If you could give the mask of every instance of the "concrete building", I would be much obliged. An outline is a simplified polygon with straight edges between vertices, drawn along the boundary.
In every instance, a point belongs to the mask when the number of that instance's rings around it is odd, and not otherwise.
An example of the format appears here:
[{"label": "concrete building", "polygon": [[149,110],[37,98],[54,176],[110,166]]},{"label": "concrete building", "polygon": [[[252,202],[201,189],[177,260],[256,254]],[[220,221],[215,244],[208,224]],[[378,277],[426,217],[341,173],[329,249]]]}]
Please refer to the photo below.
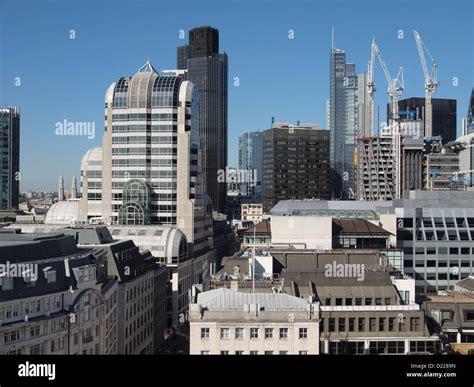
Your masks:
[{"label": "concrete building", "polygon": [[[371,202],[363,201],[328,201],[308,200],[282,201],[271,210],[272,244],[291,246],[301,248],[328,249],[332,248],[332,218],[346,219],[353,218],[364,219],[391,233],[390,242],[394,247],[386,251],[402,251],[403,263],[393,262],[393,266],[398,268],[415,279],[418,294],[435,293],[439,291],[452,289],[457,281],[471,275],[474,271],[472,242],[474,234],[474,191],[410,191],[406,197],[400,200]],[[401,257],[398,252],[393,258],[399,261]]]},{"label": "concrete building", "polygon": [[260,203],[255,203],[253,204],[242,204],[241,207],[241,220],[244,221],[252,221],[257,223],[262,221],[263,217],[263,205]]},{"label": "concrete building", "polygon": [[357,130],[356,137],[371,137],[379,133],[373,133],[373,129],[371,126],[371,122],[369,102],[369,94],[367,88],[367,73],[363,73],[358,75],[357,84]]},{"label": "concrete building", "polygon": [[190,354],[213,355],[217,354],[228,355],[287,355],[296,354],[305,355],[310,354],[315,355],[319,354],[319,305],[310,300],[293,297],[287,294],[267,293],[244,293],[226,289],[218,289],[198,294],[196,303],[191,304],[190,333]]},{"label": "concrete building", "polygon": [[387,136],[383,137],[365,137],[357,139],[358,143],[357,183],[357,199],[362,200],[374,201],[383,200],[391,200],[395,197],[394,176],[394,162],[392,145],[393,141],[392,137]]},{"label": "concrete building", "polygon": [[228,59],[226,53],[219,53],[219,30],[208,26],[194,28],[189,31],[189,46],[179,47],[177,53],[177,68],[186,70],[186,78],[194,84],[199,91],[200,99],[200,137],[203,163],[202,167],[204,182],[204,191],[210,196],[214,210],[221,213],[226,213],[226,184],[218,182],[217,177],[219,170],[224,171],[227,165],[228,131],[227,124],[228,106]]},{"label": "concrete building", "polygon": [[247,181],[241,183],[240,188],[240,192],[255,199],[261,199],[262,193],[263,156],[262,158],[263,148],[263,137],[262,132],[256,131],[258,132],[246,132],[239,136],[239,169],[245,171],[251,171],[255,180],[249,182]]},{"label": "concrete building", "polygon": [[0,234],[0,260],[3,270],[0,282],[0,354],[118,354],[118,283],[112,278],[107,277],[103,256],[97,255],[90,249],[78,249],[73,236],[61,234],[22,234],[14,230],[3,230]]},{"label": "concrete building", "polygon": [[[386,257],[372,250],[339,249],[328,252],[317,252],[313,250],[269,249],[266,256],[257,256],[258,266],[264,265],[266,273],[256,274],[256,280],[252,281],[250,257],[245,255],[227,260],[221,271],[216,274],[212,286],[218,289],[227,289],[252,294],[254,287],[259,294],[286,294],[302,300],[311,300],[319,305],[320,317],[320,353],[333,354],[393,354],[436,353],[440,351],[441,345],[438,336],[429,332],[423,311],[415,301],[415,282],[413,278],[403,276],[391,266]],[[271,262],[261,261],[260,258],[269,258]]]},{"label": "concrete building", "polygon": [[[208,199],[203,188],[201,148],[199,129],[200,115],[199,109],[200,103],[198,90],[192,82],[186,80],[180,75],[159,75],[150,62],[146,62],[134,76],[121,78],[110,86],[105,96],[106,104],[107,129],[104,134],[102,152],[102,186],[101,201],[103,221],[109,224],[130,225],[165,225],[178,227],[186,235],[190,256],[199,256],[206,253],[210,248],[210,234],[206,223],[211,221],[206,207]],[[87,200],[91,200],[89,194]]]},{"label": "concrete building", "polygon": [[454,182],[455,180],[456,185],[460,185],[466,189],[471,189],[474,184],[474,133],[469,133],[458,138],[454,141],[446,144],[446,148],[451,149],[458,154],[459,160],[459,171],[453,177]]},{"label": "concrete building", "polygon": [[441,152],[426,154],[424,162],[424,185],[425,189],[430,191],[435,190],[452,190],[463,189],[464,185],[457,178],[459,171],[459,155],[449,149],[443,148]]},{"label": "concrete building", "polygon": [[358,136],[357,103],[358,88],[357,83],[358,79],[356,73],[354,64],[346,62],[346,53],[342,50],[332,47],[330,53],[330,84],[329,115],[330,149],[331,189],[331,198],[344,199],[355,197],[355,167],[354,158],[356,150],[356,145],[354,139]]},{"label": "concrete building", "polygon": [[13,210],[18,209],[20,173],[20,111],[18,107],[9,107],[0,109],[0,152],[1,156],[0,169],[0,210]]},{"label": "concrete building", "polygon": [[435,334],[439,335],[441,339],[449,348],[452,352],[462,354],[474,354],[474,294],[462,291],[458,292],[454,291],[443,295],[430,295],[423,304],[423,308],[427,316],[431,329]]},{"label": "concrete building", "polygon": [[320,129],[319,125],[309,124],[303,124],[295,126],[287,123],[274,123],[271,128],[263,131],[263,211],[269,211],[279,200],[312,198],[329,199],[329,131]]}]

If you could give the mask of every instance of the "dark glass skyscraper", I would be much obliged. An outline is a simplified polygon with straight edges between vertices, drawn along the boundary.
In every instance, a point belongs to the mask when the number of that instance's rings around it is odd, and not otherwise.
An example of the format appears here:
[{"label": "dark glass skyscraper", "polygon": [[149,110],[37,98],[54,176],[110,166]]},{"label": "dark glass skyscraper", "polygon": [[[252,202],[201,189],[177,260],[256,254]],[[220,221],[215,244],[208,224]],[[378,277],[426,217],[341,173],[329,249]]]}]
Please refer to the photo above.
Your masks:
[{"label": "dark glass skyscraper", "polygon": [[355,194],[355,166],[354,162],[355,144],[355,139],[357,132],[357,76],[355,72],[355,65],[346,63],[346,53],[342,50],[332,48],[330,54],[330,94],[329,113],[330,147],[331,189],[331,198],[343,199],[354,198]]},{"label": "dark glass skyscraper", "polygon": [[19,192],[19,163],[20,149],[19,145],[20,135],[20,113],[18,107],[8,107],[10,108],[0,109],[0,155],[1,159],[0,166],[0,210],[10,210],[18,208]]},{"label": "dark glass skyscraper", "polygon": [[[456,140],[457,135],[457,124],[456,119],[457,113],[457,101],[453,99],[446,99],[432,98],[432,136],[441,136],[443,143],[445,143]],[[416,97],[404,99],[399,101],[399,116],[401,121],[415,121],[419,120],[424,121],[425,99],[426,98]],[[391,115],[390,104],[387,104],[387,120],[391,120]]]},{"label": "dark glass skyscraper", "polygon": [[177,56],[178,61],[177,67],[181,69],[187,69],[187,79],[191,81],[197,86],[200,96],[200,130],[202,153],[204,184],[205,190],[212,200],[214,210],[222,213],[226,213],[226,200],[227,188],[225,182],[218,182],[218,174],[219,170],[225,171],[227,164],[227,126],[228,74],[227,53],[219,54],[219,30],[206,26],[192,29],[189,34],[189,46],[178,47]]}]

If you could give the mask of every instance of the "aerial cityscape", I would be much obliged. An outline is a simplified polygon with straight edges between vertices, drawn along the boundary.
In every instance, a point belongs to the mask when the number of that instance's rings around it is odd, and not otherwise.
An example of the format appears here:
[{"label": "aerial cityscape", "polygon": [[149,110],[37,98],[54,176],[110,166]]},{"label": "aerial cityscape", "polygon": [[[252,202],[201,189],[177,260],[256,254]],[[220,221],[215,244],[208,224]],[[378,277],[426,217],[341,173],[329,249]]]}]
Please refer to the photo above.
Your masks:
[{"label": "aerial cityscape", "polygon": [[[162,2],[22,1],[0,0],[0,72],[0,355],[181,355],[426,355],[449,360],[474,354],[474,123],[473,2],[401,1],[395,21],[391,7],[370,0],[275,3],[273,8],[267,1],[221,4],[213,0]],[[405,380],[427,377],[453,381],[457,376],[445,369],[442,374],[403,374]],[[17,376],[56,377],[22,362]],[[442,18],[450,25],[441,27],[431,20]],[[432,19],[422,18],[429,3]],[[126,20],[135,12],[144,20]]]}]

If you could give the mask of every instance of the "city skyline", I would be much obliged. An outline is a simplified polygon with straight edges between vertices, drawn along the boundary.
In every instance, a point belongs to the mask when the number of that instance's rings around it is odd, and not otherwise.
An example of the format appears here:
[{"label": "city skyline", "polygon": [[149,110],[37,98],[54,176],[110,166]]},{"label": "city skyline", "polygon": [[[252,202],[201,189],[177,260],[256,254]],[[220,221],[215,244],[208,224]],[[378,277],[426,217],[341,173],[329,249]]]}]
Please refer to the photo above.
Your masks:
[{"label": "city skyline", "polygon": [[[65,5],[54,2],[42,6],[26,1],[19,5],[5,0],[1,5],[3,17],[0,100],[0,106],[18,105],[22,114],[21,174],[20,190],[56,190],[58,175],[78,174],[80,161],[86,150],[101,144],[103,132],[103,100],[106,87],[123,74],[133,74],[147,58],[159,69],[172,69],[176,67],[176,49],[187,41],[189,29],[201,25],[211,25],[220,31],[220,51],[229,54],[229,166],[236,166],[238,159],[238,138],[243,132],[270,129],[272,115],[278,122],[313,122],[326,126],[326,101],[329,97],[329,52],[331,45],[331,26],[335,27],[335,46],[346,51],[348,62],[355,63],[357,75],[366,71],[372,37],[376,35],[388,67],[392,74],[400,64],[405,68],[405,97],[424,97],[424,81],[413,35],[413,29],[419,30],[439,66],[440,87],[434,98],[452,98],[458,100],[457,135],[461,130],[461,121],[466,115],[473,82],[472,50],[461,51],[470,45],[472,6],[467,2],[459,1],[457,10],[446,12],[447,6],[435,1],[430,7],[431,14],[451,25],[449,31],[438,28],[419,17],[427,2],[400,2],[400,10],[410,6],[412,10],[402,21],[390,22],[386,17],[386,8],[371,1],[362,2],[366,7],[339,2],[318,4],[302,1],[283,12],[283,4],[278,3],[271,7],[264,3],[253,6],[249,3],[224,5],[210,1],[198,6],[188,1],[178,2],[184,12],[173,15],[173,8],[156,7],[157,13],[149,12],[145,21],[153,21],[164,12],[167,17],[159,17],[157,22],[149,24],[141,20],[142,29],[131,28],[136,21],[127,20],[127,30],[114,23],[117,16],[127,14],[135,3],[122,2],[111,7],[99,7],[88,1]],[[95,139],[84,136],[57,136],[57,124],[65,121],[95,123]],[[381,121],[385,121],[386,85],[381,69],[376,68],[375,78],[377,89],[375,104],[381,106]],[[374,24],[357,20],[363,12],[367,12],[367,4],[373,16]],[[283,86],[290,98],[277,91]],[[239,28],[245,17],[247,29]],[[35,66],[29,60],[33,54]],[[451,61],[463,55],[463,60]],[[456,76],[458,86],[453,85]],[[401,29],[404,37],[399,39]]]}]

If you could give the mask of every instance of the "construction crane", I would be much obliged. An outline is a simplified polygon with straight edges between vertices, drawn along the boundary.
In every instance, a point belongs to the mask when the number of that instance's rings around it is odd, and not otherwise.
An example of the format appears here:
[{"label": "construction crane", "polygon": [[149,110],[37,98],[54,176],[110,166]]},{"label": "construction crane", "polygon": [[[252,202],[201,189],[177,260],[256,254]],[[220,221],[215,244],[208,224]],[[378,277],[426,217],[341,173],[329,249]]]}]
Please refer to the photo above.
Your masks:
[{"label": "construction crane", "polygon": [[[436,92],[437,88],[439,84],[437,78],[437,65],[434,60],[426,46],[421,38],[419,33],[414,29],[414,34],[419,56],[425,79],[425,110],[424,114],[425,128],[425,136],[432,137],[432,100],[431,95]],[[426,52],[431,60],[432,65],[431,70],[429,73],[424,51]]]},{"label": "construction crane", "polygon": [[374,111],[374,94],[376,90],[374,79],[374,70],[375,56],[377,56],[387,81],[388,85],[388,90],[387,92],[389,97],[390,107],[392,114],[392,120],[398,120],[398,101],[402,95],[404,90],[403,68],[400,67],[396,77],[392,78],[382,57],[382,55],[375,38],[374,37],[371,47],[371,56],[368,63],[367,80],[367,88],[369,96],[369,119],[370,129],[373,133]]},{"label": "construction crane", "polygon": [[404,89],[403,68],[400,67],[396,77],[392,78],[384,61],[382,55],[375,38],[373,38],[371,48],[371,55],[368,64],[367,89],[369,96],[369,117],[370,129],[373,130],[374,112],[374,93],[376,90],[374,79],[374,69],[375,55],[378,58],[388,84],[388,92],[391,114],[391,118],[389,125],[393,141],[393,152],[395,168],[395,198],[399,198],[402,196],[401,183],[401,133],[399,123],[399,109],[398,102],[403,93]]}]

